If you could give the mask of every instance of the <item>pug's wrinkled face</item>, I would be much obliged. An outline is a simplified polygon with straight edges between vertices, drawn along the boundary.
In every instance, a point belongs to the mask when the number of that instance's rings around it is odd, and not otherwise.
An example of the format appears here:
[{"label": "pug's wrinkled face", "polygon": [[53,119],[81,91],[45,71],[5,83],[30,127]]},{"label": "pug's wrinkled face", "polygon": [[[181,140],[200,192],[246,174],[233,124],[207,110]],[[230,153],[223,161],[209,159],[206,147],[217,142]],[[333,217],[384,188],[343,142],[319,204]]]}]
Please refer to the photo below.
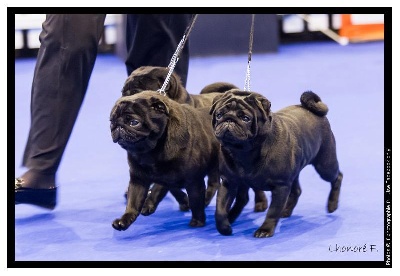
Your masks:
[{"label": "pug's wrinkled face", "polygon": [[254,93],[237,90],[231,90],[216,98],[210,111],[212,115],[212,121],[215,137],[224,144],[239,145],[250,141],[259,134],[259,130],[264,124],[268,117],[270,104],[267,99],[263,98],[259,95]]},{"label": "pug's wrinkled face", "polygon": [[247,140],[253,136],[252,130],[254,114],[247,109],[242,103],[235,100],[231,100],[230,102],[225,104],[222,108],[216,110],[215,115],[215,134],[219,140],[236,141]]},{"label": "pug's wrinkled face", "polygon": [[111,112],[110,119],[110,126],[112,138],[114,143],[118,143],[121,147],[128,151],[133,153],[144,152],[154,149],[158,141],[165,131],[168,121],[168,107],[159,99],[155,97],[146,97],[140,98],[135,95],[133,96],[121,97],[114,106]]}]

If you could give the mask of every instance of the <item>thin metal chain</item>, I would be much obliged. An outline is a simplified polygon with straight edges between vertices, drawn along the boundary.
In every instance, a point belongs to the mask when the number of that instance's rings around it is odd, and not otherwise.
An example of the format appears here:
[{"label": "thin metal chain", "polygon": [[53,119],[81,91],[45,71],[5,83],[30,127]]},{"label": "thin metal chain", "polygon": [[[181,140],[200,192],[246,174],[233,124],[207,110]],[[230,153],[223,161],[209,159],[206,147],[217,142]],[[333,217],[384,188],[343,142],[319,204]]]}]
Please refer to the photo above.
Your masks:
[{"label": "thin metal chain", "polygon": [[250,34],[249,44],[248,61],[246,73],[245,83],[244,90],[246,91],[250,91],[250,66],[252,54],[253,43],[254,25],[255,18],[255,14],[252,14],[252,20]]},{"label": "thin metal chain", "polygon": [[174,69],[179,59],[180,54],[187,40],[196,20],[199,14],[195,14],[192,18],[190,23],[185,32],[181,40],[178,45],[176,50],[172,57],[170,62],[168,66],[169,71],[161,88],[157,90],[162,95],[166,96],[166,94],[165,89],[169,82]]}]

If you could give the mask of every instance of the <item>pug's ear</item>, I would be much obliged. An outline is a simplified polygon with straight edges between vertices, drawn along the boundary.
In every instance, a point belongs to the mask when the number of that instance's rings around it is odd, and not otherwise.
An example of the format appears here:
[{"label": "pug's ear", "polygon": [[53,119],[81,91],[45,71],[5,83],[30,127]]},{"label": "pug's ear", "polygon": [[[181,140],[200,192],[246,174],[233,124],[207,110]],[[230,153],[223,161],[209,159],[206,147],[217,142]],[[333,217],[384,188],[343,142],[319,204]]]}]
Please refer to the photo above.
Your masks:
[{"label": "pug's ear", "polygon": [[257,94],[252,94],[245,98],[247,102],[254,104],[262,111],[263,116],[266,121],[267,119],[270,121],[271,121],[270,111],[271,103],[269,100],[262,96]]},{"label": "pug's ear", "polygon": [[133,76],[132,78],[131,76],[127,78],[121,91],[122,96],[127,96],[131,95],[130,90],[130,85],[133,78]]},{"label": "pug's ear", "polygon": [[168,115],[169,113],[169,109],[167,105],[161,100],[157,98],[153,97],[151,99],[151,108],[155,110],[157,112],[163,113]]},{"label": "pug's ear", "polygon": [[[162,89],[161,88],[163,85],[168,72],[168,68],[162,67],[154,67],[149,74],[151,77],[155,79],[157,83],[158,89]],[[169,87],[169,84],[165,89],[166,92]]]},{"label": "pug's ear", "polygon": [[265,98],[261,98],[261,104],[264,110],[269,117],[270,114],[271,102],[269,100]]},{"label": "pug's ear", "polygon": [[270,121],[271,123],[272,118],[270,114],[270,111],[271,103],[268,99],[261,97],[258,102],[261,104],[261,107],[264,112],[264,114],[263,114],[265,119]]},{"label": "pug's ear", "polygon": [[213,100],[212,105],[210,109],[209,114],[212,115],[214,113],[216,106],[221,98],[225,95],[224,94],[220,94],[220,95],[215,96]]},{"label": "pug's ear", "polygon": [[[182,93],[187,93],[180,90],[182,89],[184,90],[180,77],[174,72],[173,72],[170,77],[169,81],[166,86],[165,91],[167,94],[169,98],[176,100],[181,100],[179,99]],[[167,74],[163,77],[163,82],[164,82]],[[166,69],[167,71],[168,73],[168,69]],[[163,84],[163,83],[161,84],[162,86]]]}]

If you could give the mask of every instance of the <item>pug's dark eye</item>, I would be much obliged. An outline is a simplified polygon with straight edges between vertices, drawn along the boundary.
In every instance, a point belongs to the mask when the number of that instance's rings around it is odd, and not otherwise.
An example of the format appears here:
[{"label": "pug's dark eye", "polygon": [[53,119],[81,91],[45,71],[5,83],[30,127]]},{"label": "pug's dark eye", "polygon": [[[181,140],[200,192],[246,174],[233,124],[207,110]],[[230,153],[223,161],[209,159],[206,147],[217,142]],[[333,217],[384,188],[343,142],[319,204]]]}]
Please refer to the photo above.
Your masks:
[{"label": "pug's dark eye", "polygon": [[139,124],[139,121],[135,119],[131,120],[129,122],[130,127],[131,126],[135,126]]},{"label": "pug's dark eye", "polygon": [[251,119],[249,116],[245,115],[243,115],[241,119],[245,122],[249,122]]},{"label": "pug's dark eye", "polygon": [[216,119],[218,119],[218,120],[222,118],[222,113],[217,113],[216,115]]}]

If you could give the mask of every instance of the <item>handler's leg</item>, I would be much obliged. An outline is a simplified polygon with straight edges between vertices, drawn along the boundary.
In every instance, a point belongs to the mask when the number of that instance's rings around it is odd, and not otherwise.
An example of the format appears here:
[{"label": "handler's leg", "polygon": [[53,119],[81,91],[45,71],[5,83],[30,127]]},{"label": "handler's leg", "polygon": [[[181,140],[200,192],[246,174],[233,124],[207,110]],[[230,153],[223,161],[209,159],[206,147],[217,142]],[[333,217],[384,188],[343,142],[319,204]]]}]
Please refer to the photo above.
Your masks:
[{"label": "handler's leg", "polygon": [[[191,18],[191,14],[127,14],[127,30],[126,39],[128,54],[126,62],[128,76],[136,69],[142,66],[156,66],[167,67],[185,31],[189,24]],[[180,77],[184,86],[186,86],[189,62],[189,41],[188,39],[182,51],[178,62],[174,70]]]},{"label": "handler's leg", "polygon": [[32,191],[22,190],[22,187],[36,189],[50,189],[56,186],[55,178],[60,162],[86,92],[90,76],[96,59],[98,43],[102,34],[106,14],[99,15],[79,14],[52,14],[46,16],[39,39],[41,43],[35,68],[31,94],[31,125],[28,139],[24,153],[22,165],[26,166],[29,170],[18,179],[19,187],[16,179],[16,203],[33,203],[28,200]]}]

